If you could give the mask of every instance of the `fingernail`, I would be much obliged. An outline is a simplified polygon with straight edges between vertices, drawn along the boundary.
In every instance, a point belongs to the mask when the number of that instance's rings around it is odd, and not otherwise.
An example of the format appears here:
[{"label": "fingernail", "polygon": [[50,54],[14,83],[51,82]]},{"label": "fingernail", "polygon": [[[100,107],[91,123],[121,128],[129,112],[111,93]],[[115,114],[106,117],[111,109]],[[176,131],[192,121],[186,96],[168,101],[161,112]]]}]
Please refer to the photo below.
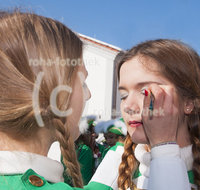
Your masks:
[{"label": "fingernail", "polygon": [[148,92],[145,88],[145,92],[144,90],[145,93],[145,96],[148,96]]}]

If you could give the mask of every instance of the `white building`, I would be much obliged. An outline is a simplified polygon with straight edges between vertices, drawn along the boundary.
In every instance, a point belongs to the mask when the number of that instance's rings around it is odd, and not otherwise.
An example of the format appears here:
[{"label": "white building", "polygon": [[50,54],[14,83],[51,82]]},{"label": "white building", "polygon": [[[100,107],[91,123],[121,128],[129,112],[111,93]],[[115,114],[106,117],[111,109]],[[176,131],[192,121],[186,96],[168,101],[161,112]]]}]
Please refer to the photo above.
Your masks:
[{"label": "white building", "polygon": [[84,43],[84,47],[83,56],[84,61],[89,74],[86,82],[91,92],[92,96],[86,105],[83,116],[86,115],[97,115],[100,119],[104,120],[108,120],[115,116],[115,110],[119,111],[119,107],[117,91],[117,84],[114,60],[115,60],[116,55],[122,50],[119,48],[111,45],[101,41],[92,38],[81,34],[78,34]]}]

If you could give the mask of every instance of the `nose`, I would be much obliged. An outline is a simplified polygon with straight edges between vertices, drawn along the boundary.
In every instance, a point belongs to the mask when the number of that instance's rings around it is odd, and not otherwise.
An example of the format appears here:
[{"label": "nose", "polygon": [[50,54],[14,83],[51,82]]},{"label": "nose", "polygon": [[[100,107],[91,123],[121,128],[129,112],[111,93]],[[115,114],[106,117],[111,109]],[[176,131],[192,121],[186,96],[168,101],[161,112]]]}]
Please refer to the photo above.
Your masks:
[{"label": "nose", "polygon": [[87,91],[86,100],[87,102],[91,97],[91,93],[88,87],[87,86],[87,90],[85,91]]}]

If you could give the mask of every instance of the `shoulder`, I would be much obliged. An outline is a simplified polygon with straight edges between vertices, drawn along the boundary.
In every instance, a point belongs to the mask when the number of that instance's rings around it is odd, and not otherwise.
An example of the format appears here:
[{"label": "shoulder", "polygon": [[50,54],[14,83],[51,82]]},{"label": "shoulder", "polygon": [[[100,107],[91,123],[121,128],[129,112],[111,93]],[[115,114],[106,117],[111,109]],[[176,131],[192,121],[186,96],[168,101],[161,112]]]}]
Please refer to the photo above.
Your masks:
[{"label": "shoulder", "polygon": [[58,190],[56,189],[63,190],[73,190],[76,188],[73,188],[67,184],[63,182],[55,183],[50,183],[44,178],[36,173],[31,169],[29,169],[23,174],[9,175],[5,175],[0,177],[0,189],[8,190],[12,189],[25,190],[34,190],[41,189],[42,186],[42,190],[47,190],[45,189],[52,190]]},{"label": "shoulder", "polygon": [[105,147],[104,145],[98,144],[97,145],[98,147],[100,152],[103,153],[104,157],[105,155],[108,151],[109,151],[110,147]]},{"label": "shoulder", "polygon": [[123,151],[124,149],[124,144],[119,142],[117,142],[115,146],[112,147],[108,150],[117,151]]},{"label": "shoulder", "polygon": [[85,157],[83,158],[88,157],[93,157],[93,153],[91,148],[88,146],[84,144],[83,144],[79,146],[78,149],[78,157],[80,158],[81,157]]},{"label": "shoulder", "polygon": [[79,145],[79,149],[81,149],[85,151],[92,151],[90,147],[84,144],[80,144],[82,145]]}]

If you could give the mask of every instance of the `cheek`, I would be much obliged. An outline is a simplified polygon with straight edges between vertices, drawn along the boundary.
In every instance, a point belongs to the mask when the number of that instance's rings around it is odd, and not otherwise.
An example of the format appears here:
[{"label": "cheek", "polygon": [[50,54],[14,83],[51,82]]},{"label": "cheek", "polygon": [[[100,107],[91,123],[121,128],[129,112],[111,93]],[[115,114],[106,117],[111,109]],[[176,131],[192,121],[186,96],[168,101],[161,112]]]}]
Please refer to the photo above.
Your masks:
[{"label": "cheek", "polygon": [[78,138],[79,134],[79,122],[82,114],[83,108],[83,95],[82,90],[80,85],[78,90],[78,87],[74,89],[74,90],[71,97],[70,104],[70,108],[72,108],[72,114],[69,116],[67,118],[69,124],[68,126],[71,134],[74,140],[76,140]]},{"label": "cheek", "polygon": [[82,112],[83,108],[84,100],[84,94],[82,85],[79,83],[80,84],[76,86],[74,90],[73,98],[72,103],[74,106],[74,111],[72,112],[76,112],[74,114],[81,117]]},{"label": "cheek", "polygon": [[124,102],[122,100],[120,104],[120,110],[123,118],[125,116],[124,107]]}]

